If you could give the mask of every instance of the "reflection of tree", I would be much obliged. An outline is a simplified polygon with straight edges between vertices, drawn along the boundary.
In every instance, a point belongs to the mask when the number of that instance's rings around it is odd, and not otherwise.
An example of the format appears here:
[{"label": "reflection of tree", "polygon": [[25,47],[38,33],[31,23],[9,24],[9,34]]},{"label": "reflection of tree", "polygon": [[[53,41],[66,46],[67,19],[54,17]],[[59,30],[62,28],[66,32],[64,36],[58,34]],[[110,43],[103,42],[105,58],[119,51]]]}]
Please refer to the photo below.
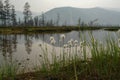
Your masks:
[{"label": "reflection of tree", "polygon": [[12,40],[13,40],[13,47],[15,53],[17,49],[17,35],[15,34]]},{"label": "reflection of tree", "polygon": [[32,40],[30,36],[26,35],[25,36],[25,47],[28,54],[30,54],[32,50],[31,48],[32,46]]},{"label": "reflection of tree", "polygon": [[39,39],[39,34],[34,34],[34,38],[36,39]]},{"label": "reflection of tree", "polygon": [[17,36],[13,35],[2,35],[1,37],[0,35],[0,39],[1,45],[0,46],[2,54],[5,60],[9,60],[11,62],[12,61],[13,53],[14,52],[16,52],[17,43],[16,45],[17,41]]},{"label": "reflection of tree", "polygon": [[45,35],[43,34],[42,33],[43,45],[45,40]]},{"label": "reflection of tree", "polygon": [[6,35],[2,37],[4,38],[1,39],[2,43],[1,45],[2,47],[2,55],[3,55],[5,60],[6,60],[7,54],[7,42],[8,42],[6,38],[8,36]]}]

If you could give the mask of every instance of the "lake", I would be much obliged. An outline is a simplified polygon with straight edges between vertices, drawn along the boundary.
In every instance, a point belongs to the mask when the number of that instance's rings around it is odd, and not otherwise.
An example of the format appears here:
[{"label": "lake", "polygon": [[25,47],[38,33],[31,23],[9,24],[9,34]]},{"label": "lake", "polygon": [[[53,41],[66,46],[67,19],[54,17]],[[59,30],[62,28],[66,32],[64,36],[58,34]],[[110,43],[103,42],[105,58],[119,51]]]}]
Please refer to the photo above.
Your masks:
[{"label": "lake", "polygon": [[[90,34],[92,34],[95,38],[97,40],[104,43],[106,39],[109,35],[115,39],[118,39],[119,37],[118,38],[119,34],[117,37],[118,32],[117,31],[115,32],[111,31],[99,30],[94,30],[92,31],[74,31],[66,33],[56,33],[52,34],[54,33],[40,34],[13,34],[9,35],[5,34],[0,34],[0,62],[1,64],[5,62],[10,62],[15,61],[23,67],[27,66],[28,69],[38,64],[39,63],[39,59],[41,56],[43,52],[41,48],[41,46],[43,47],[47,45],[48,51],[53,49],[53,45],[54,47],[54,48],[57,52],[59,54],[57,54],[59,57],[60,47],[63,46],[63,42],[60,41],[60,35],[63,34],[65,35],[64,43],[67,43],[70,39],[77,40],[79,42],[84,40],[82,38],[86,39],[89,43],[90,39]],[[50,38],[51,36],[55,38],[56,42],[56,44],[52,45],[50,42]]]}]

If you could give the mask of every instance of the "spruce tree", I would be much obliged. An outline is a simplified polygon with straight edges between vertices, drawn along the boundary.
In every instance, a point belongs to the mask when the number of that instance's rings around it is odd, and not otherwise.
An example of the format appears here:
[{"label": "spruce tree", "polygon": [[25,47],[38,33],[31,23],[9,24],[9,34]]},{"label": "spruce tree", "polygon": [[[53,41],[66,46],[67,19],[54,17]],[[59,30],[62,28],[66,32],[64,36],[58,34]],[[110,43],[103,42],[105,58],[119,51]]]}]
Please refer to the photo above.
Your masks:
[{"label": "spruce tree", "polygon": [[10,5],[9,0],[5,0],[4,3],[5,3],[4,7],[5,15],[5,21],[4,22],[5,26],[9,24],[11,15],[10,14],[10,10],[11,6]]},{"label": "spruce tree", "polygon": [[3,21],[5,16],[4,9],[3,2],[0,0],[0,24],[3,25]]},{"label": "spruce tree", "polygon": [[24,18],[24,22],[25,26],[28,25],[29,25],[29,21],[31,20],[32,16],[32,14],[30,10],[30,6],[28,2],[26,2],[24,6],[24,12],[23,10]]},{"label": "spruce tree", "polygon": [[12,5],[11,14],[12,25],[15,26],[16,24],[16,16],[15,9],[14,5]]}]

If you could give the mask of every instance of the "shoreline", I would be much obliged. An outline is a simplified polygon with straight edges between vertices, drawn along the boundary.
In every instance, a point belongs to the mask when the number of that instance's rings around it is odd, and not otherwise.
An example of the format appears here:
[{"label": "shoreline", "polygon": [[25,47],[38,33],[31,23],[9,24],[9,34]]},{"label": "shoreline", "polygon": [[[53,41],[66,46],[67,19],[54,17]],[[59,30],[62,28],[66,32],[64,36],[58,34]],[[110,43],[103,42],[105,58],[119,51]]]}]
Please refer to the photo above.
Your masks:
[{"label": "shoreline", "polygon": [[20,34],[35,33],[58,33],[69,32],[75,30],[73,31],[78,31],[93,30],[101,30],[99,29],[110,31],[118,31],[120,28],[120,27],[91,27],[93,26],[83,27],[72,26],[62,27],[57,27],[51,26],[53,27],[0,27],[0,34]]}]

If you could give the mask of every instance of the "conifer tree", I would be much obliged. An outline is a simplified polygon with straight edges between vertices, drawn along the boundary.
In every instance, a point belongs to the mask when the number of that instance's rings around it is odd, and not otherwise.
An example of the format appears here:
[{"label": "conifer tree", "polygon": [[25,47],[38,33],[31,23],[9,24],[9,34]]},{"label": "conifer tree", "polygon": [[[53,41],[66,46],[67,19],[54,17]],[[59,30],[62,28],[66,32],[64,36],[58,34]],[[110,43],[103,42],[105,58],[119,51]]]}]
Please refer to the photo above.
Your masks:
[{"label": "conifer tree", "polygon": [[12,25],[15,26],[16,24],[16,16],[15,9],[14,5],[12,5],[11,14]]},{"label": "conifer tree", "polygon": [[5,26],[9,24],[10,20],[10,15],[11,17],[10,13],[10,9],[11,7],[9,1],[10,0],[5,0],[4,3],[5,3],[4,7],[5,15],[5,19],[4,24]]},{"label": "conifer tree", "polygon": [[3,25],[3,21],[5,16],[4,9],[3,2],[0,0],[0,19],[1,23],[0,21],[1,25]]},{"label": "conifer tree", "polygon": [[24,23],[25,25],[29,25],[29,21],[31,20],[32,16],[32,14],[30,10],[30,6],[28,2],[26,2],[24,6],[24,12],[23,10],[24,18]]}]

